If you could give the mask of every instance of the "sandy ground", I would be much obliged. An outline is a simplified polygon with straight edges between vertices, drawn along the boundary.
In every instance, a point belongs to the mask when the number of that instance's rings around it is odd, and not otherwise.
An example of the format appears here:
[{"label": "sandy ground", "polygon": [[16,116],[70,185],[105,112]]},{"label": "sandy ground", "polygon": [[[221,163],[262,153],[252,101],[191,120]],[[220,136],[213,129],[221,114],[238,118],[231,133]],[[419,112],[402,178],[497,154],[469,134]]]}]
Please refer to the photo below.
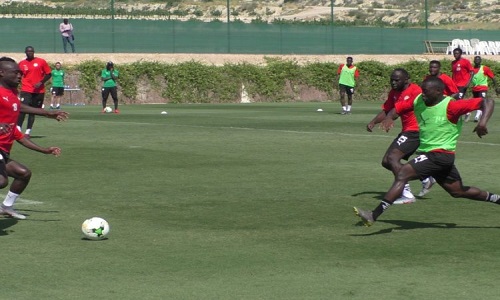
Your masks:
[{"label": "sandy ground", "polygon": [[[73,54],[55,53],[37,53],[35,55],[44,59],[51,63],[59,61],[65,65],[72,65],[77,64],[83,61],[93,60],[112,61],[116,64],[125,63],[130,63],[140,61],[154,61],[173,64],[189,61],[196,61],[211,65],[222,65],[226,63],[231,63],[235,64],[240,63],[265,64],[265,57],[277,57],[288,60],[294,60],[301,64],[305,64],[313,62],[325,62],[344,63],[347,55],[257,55],[235,54],[170,54],[148,53],[77,53]],[[385,63],[392,65],[411,60],[423,61],[448,59],[452,59],[452,55],[440,55],[423,54],[419,55],[352,55],[355,63],[370,60]],[[24,53],[6,53],[2,56],[10,56],[18,61],[25,58]],[[496,61],[500,61],[500,55],[491,55],[482,57]],[[472,60],[474,56],[463,56]]]}]

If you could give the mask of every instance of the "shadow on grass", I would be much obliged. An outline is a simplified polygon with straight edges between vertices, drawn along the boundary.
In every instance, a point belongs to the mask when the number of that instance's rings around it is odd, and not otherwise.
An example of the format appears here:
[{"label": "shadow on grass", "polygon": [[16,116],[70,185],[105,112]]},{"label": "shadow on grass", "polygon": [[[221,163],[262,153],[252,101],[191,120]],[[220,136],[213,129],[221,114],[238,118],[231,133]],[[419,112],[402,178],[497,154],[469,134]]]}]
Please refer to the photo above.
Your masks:
[{"label": "shadow on grass", "polygon": [[383,200],[383,198],[386,193],[387,192],[373,191],[366,191],[358,193],[357,193],[350,195],[354,197],[355,197],[363,195],[373,195],[373,198],[379,200]]},{"label": "shadow on grass", "polygon": [[[404,220],[379,220],[372,226],[376,226],[377,223],[384,223],[396,225],[396,227],[390,228],[386,228],[375,232],[364,234],[353,234],[350,236],[369,236],[374,235],[385,234],[395,232],[402,232],[406,230],[423,229],[429,229],[427,228],[435,229],[469,229],[473,228],[482,229],[500,229],[500,227],[496,227],[472,226],[459,226],[455,223],[429,223],[412,221]],[[363,226],[363,223],[361,221],[356,224],[358,226]]]},{"label": "shadow on grass", "polygon": [[3,218],[5,219],[0,219],[0,236],[4,236],[9,234],[8,233],[7,229],[12,226],[16,224],[17,224],[18,220],[17,219],[9,218]]}]

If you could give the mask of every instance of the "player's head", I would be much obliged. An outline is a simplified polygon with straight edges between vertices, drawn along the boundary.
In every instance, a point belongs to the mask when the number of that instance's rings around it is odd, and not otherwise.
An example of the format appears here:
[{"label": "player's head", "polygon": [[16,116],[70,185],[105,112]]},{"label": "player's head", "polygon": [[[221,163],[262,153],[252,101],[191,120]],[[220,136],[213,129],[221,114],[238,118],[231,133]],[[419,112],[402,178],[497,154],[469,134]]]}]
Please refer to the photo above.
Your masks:
[{"label": "player's head", "polygon": [[445,84],[440,78],[436,77],[429,77],[423,81],[421,85],[422,93],[422,97],[426,105],[433,105],[437,103],[443,99],[443,92],[445,88]]},{"label": "player's head", "polygon": [[21,80],[22,74],[16,61],[9,57],[0,57],[0,85],[9,88],[17,88]]},{"label": "player's head", "polygon": [[55,64],[55,68],[58,70],[61,69],[62,64],[60,62],[56,62]]},{"label": "player's head", "polygon": [[34,58],[35,50],[32,46],[27,46],[25,49],[25,53],[28,60],[30,60]]},{"label": "player's head", "polygon": [[109,70],[114,67],[114,63],[112,61],[108,61],[110,62],[107,62],[106,67],[107,70]]},{"label": "player's head", "polygon": [[482,58],[479,56],[475,56],[474,58],[474,62],[475,66],[479,67],[480,66],[482,62]]},{"label": "player's head", "polygon": [[453,55],[456,60],[460,59],[462,55],[463,52],[462,49],[457,47],[457,49],[456,47],[453,51]]},{"label": "player's head", "polygon": [[64,24],[68,24],[69,22],[70,21],[66,18],[64,18],[63,21]]},{"label": "player's head", "polygon": [[351,57],[347,57],[346,60],[346,64],[349,66],[351,66],[353,62],[353,58]]},{"label": "player's head", "polygon": [[409,83],[410,76],[408,72],[405,69],[401,68],[397,68],[395,69],[394,69],[390,77],[390,84],[392,89],[394,90],[401,91],[405,89]]},{"label": "player's head", "polygon": [[429,63],[429,74],[433,76],[435,76],[439,75],[440,71],[441,65],[440,61],[436,60],[431,60]]}]

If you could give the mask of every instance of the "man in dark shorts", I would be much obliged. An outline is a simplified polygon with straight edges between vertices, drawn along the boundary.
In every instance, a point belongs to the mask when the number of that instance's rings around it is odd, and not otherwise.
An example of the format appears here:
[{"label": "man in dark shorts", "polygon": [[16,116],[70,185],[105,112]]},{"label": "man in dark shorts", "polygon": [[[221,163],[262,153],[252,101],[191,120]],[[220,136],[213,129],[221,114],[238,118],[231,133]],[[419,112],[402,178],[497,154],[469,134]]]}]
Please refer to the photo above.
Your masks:
[{"label": "man in dark shorts", "polygon": [[[500,94],[500,90],[497,84],[493,71],[487,66],[482,64],[482,58],[479,56],[475,56],[473,70],[474,74],[472,78],[472,90],[473,98],[486,98],[489,87],[488,88],[488,84],[489,78],[493,83],[497,95]],[[482,114],[482,110],[477,110],[474,122],[478,122]]]},{"label": "man in dark shorts", "polygon": [[[51,69],[44,59],[34,56],[35,52],[34,48],[28,45],[25,49],[26,59],[19,62],[19,67],[22,73],[21,89],[20,96],[22,103],[37,108],[42,108],[45,95],[45,84],[51,77]],[[29,114],[25,135],[29,139],[35,120],[35,114]],[[19,130],[22,128],[26,114],[22,112],[21,113],[17,122]]]},{"label": "man in dark shorts", "polygon": [[[455,48],[453,51],[453,55],[455,59],[451,62],[452,72],[452,78],[459,90],[459,94],[458,99],[463,99],[468,88],[472,80],[473,72],[473,68],[471,62],[466,58],[462,57],[463,52],[461,48]],[[465,115],[465,121],[468,121],[470,117],[470,113]]]},{"label": "man in dark shorts", "polygon": [[[350,114],[353,101],[352,97],[354,93],[354,89],[356,84],[356,80],[359,76],[359,72],[356,66],[353,65],[353,57],[347,57],[346,64],[341,64],[338,69],[337,73],[339,77],[339,85],[340,101],[342,108],[341,115]],[[346,106],[345,95],[347,94],[348,100]]]},{"label": "man in dark shorts", "polygon": [[[419,145],[419,127],[413,112],[408,112],[401,115],[402,130],[389,146],[382,160],[382,166],[396,175],[402,166],[401,159],[408,160],[411,155],[415,152]],[[401,68],[397,68],[392,73],[390,77],[391,90],[388,95],[387,99],[382,106],[382,111],[375,116],[367,125],[367,131],[372,132],[375,125],[383,121],[387,115],[394,107],[397,102],[412,102],[421,92],[421,88],[416,84],[410,82],[410,77],[407,71]],[[411,191],[409,183],[406,185],[399,198],[395,203],[398,204],[405,204],[415,202],[415,198]]]},{"label": "man in dark shorts", "polygon": [[463,198],[500,204],[500,195],[491,193],[472,186],[464,186],[460,175],[454,163],[456,147],[462,126],[462,120],[461,116],[474,110],[483,109],[483,115],[474,130],[480,138],[488,133],[486,125],[493,112],[494,106],[494,101],[486,98],[476,98],[465,100],[455,100],[451,97],[443,95],[445,84],[438,78],[432,77],[425,80],[422,84],[423,93],[412,102],[398,102],[382,123],[382,127],[387,131],[392,127],[394,114],[403,114],[413,110],[420,127],[420,145],[417,151],[419,155],[401,167],[395,177],[393,184],[379,205],[372,211],[367,211],[354,207],[355,214],[360,217],[365,226],[371,226],[386,209],[390,207],[399,196],[408,181],[430,176],[434,177],[439,185],[455,198]]},{"label": "man in dark shorts", "polygon": [[62,68],[62,66],[60,62],[56,62],[55,67],[55,69],[51,71],[52,77],[52,85],[51,92],[52,96],[51,98],[50,109],[60,109],[61,99],[64,94],[64,89],[65,83],[64,85],[65,72]]}]

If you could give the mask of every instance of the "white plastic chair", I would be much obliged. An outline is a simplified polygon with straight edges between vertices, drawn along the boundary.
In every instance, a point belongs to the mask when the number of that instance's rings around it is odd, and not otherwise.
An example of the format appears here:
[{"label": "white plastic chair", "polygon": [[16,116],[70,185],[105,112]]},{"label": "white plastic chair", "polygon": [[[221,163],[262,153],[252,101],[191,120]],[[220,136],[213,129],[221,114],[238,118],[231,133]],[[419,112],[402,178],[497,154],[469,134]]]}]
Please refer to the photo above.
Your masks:
[{"label": "white plastic chair", "polygon": [[496,45],[496,42],[494,41],[488,41],[488,46],[492,54],[496,55],[500,54],[500,47],[499,49]]},{"label": "white plastic chair", "polygon": [[453,50],[460,47],[460,44],[463,42],[459,39],[453,39],[450,46],[447,46],[446,54],[453,54]]},{"label": "white plastic chair", "polygon": [[471,42],[467,39],[463,39],[460,47],[464,53],[469,55],[472,54],[473,50],[472,45],[471,47]]}]

